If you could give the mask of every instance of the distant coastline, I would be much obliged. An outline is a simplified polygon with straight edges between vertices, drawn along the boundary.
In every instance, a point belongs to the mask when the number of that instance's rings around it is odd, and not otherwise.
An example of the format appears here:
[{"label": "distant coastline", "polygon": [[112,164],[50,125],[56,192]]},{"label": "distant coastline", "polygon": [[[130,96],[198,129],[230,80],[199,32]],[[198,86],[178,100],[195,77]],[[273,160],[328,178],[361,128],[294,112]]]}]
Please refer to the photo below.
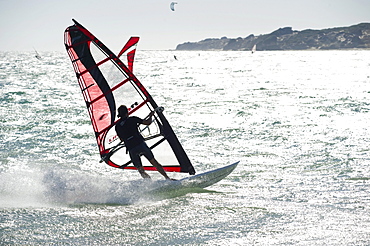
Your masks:
[{"label": "distant coastline", "polygon": [[296,31],[289,27],[280,28],[269,34],[265,34],[257,36],[252,34],[244,38],[229,38],[225,37],[219,38],[207,39],[197,42],[188,42],[177,45],[176,50],[220,50],[229,51],[233,50],[238,51],[250,51],[255,44],[257,47],[257,51],[266,50],[324,50],[347,49],[370,49],[370,23],[361,23],[347,27],[340,27],[317,30],[308,29],[301,31]]}]

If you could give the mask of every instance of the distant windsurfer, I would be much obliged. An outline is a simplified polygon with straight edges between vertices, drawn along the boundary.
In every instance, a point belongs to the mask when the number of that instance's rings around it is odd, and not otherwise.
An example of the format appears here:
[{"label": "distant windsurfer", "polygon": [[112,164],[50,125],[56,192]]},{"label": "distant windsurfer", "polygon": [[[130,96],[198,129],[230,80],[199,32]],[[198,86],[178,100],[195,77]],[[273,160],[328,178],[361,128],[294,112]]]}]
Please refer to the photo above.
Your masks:
[{"label": "distant windsurfer", "polygon": [[145,171],[142,165],[141,159],[140,155],[144,155],[148,160],[157,170],[161,174],[167,179],[171,179],[167,175],[162,166],[155,158],[151,150],[147,145],[138,130],[138,126],[141,124],[146,125],[150,125],[152,122],[152,117],[154,114],[154,110],[144,119],[134,116],[128,117],[128,110],[125,105],[121,105],[118,109],[118,116],[121,119],[116,123],[115,129],[121,141],[123,141],[129,153],[131,160],[143,178],[151,178]]}]

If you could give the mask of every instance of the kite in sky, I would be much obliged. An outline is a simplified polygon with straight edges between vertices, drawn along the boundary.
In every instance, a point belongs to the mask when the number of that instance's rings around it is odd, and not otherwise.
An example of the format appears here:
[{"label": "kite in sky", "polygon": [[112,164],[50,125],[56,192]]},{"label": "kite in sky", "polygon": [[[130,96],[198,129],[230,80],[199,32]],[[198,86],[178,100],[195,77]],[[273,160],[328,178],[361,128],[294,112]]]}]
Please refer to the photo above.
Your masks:
[{"label": "kite in sky", "polygon": [[171,10],[174,11],[175,11],[175,7],[174,9],[175,4],[177,4],[177,2],[171,2],[170,7]]}]

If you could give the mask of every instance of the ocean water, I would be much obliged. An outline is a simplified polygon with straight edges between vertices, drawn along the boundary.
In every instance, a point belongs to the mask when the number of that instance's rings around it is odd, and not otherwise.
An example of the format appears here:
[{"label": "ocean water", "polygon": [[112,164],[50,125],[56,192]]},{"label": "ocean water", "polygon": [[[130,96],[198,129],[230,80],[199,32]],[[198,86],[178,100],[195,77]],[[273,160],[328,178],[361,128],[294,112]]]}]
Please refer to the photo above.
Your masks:
[{"label": "ocean water", "polygon": [[[133,71],[159,104],[165,107],[165,114],[192,161],[198,173],[240,161],[236,170],[222,181],[206,189],[158,195],[147,193],[152,184],[163,179],[158,173],[151,173],[154,182],[144,182],[136,171],[117,170],[99,162],[99,155],[86,109],[69,58],[65,52],[40,52],[41,60],[36,59],[33,52],[0,52],[0,245],[370,245],[370,239],[370,58],[370,50],[326,51],[232,52],[138,51]],[[172,178],[182,178],[184,174],[168,173]]]}]

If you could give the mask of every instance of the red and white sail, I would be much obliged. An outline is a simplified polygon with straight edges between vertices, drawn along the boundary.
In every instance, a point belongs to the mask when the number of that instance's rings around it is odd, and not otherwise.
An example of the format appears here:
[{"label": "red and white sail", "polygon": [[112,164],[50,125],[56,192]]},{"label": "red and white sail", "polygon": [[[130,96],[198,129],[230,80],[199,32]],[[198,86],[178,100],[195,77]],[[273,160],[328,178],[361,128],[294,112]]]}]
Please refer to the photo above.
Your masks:
[{"label": "red and white sail", "polygon": [[[74,20],[75,24],[67,28],[64,35],[66,49],[71,61],[79,83],[82,94],[86,104],[102,159],[109,165],[113,167],[127,169],[135,169],[131,162],[124,145],[117,136],[114,126],[117,122],[117,108],[121,105],[126,105],[129,109],[129,115],[144,118],[158,106],[151,96],[141,83],[132,72],[134,59],[138,37],[132,37],[126,44],[117,56],[113,53],[100,41],[84,27]],[[187,155],[163,113],[159,111],[154,114],[155,121],[149,126],[142,126],[140,131],[148,145],[152,150],[156,158],[163,166],[166,171],[185,172],[194,175],[195,171]],[[142,157],[145,170],[157,170],[148,162]],[[119,57],[127,61],[127,65],[123,63]]]}]

